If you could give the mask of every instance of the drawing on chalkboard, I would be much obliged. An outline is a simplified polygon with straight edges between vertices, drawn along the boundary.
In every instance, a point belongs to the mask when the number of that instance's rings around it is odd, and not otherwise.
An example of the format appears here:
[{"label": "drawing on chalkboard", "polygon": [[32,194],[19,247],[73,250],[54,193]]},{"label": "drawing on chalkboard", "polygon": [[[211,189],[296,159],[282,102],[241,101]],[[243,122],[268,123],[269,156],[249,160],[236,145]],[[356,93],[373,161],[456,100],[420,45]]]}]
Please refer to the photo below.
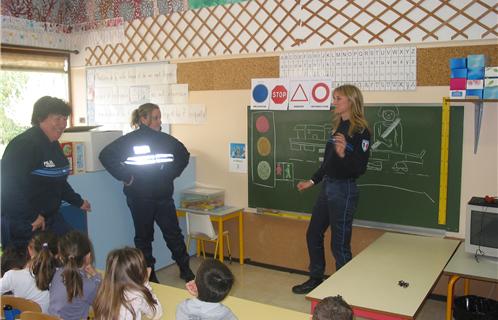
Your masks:
[{"label": "drawing on chalkboard", "polygon": [[274,112],[260,111],[252,114],[251,117],[251,121],[254,127],[251,133],[251,139],[252,143],[250,145],[252,157],[251,174],[251,181],[255,184],[264,187],[271,188],[275,188],[276,181],[275,172],[275,151],[276,147],[275,142],[276,140],[275,133]]},{"label": "drawing on chalkboard", "polygon": [[424,157],[427,151],[423,149],[416,153],[410,152],[403,152],[404,147],[403,126],[398,107],[393,106],[380,107],[377,113],[379,119],[373,124],[374,132],[373,139],[374,141],[371,147],[371,155],[368,164],[367,169],[371,171],[391,171],[398,174],[406,174],[424,176],[428,176],[424,171]]},{"label": "drawing on chalkboard", "polygon": [[294,181],[294,164],[289,162],[277,162],[275,170],[276,180],[289,181]]}]

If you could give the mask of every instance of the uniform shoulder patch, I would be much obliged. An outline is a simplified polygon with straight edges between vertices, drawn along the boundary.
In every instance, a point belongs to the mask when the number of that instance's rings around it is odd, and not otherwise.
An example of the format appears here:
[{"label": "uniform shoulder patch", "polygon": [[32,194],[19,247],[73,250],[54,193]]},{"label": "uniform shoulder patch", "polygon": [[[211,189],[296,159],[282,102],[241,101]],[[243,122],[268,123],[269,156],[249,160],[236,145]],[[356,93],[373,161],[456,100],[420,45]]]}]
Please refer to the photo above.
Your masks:
[{"label": "uniform shoulder patch", "polygon": [[368,149],[369,147],[369,140],[363,139],[361,144],[362,148],[362,149],[365,153]]}]

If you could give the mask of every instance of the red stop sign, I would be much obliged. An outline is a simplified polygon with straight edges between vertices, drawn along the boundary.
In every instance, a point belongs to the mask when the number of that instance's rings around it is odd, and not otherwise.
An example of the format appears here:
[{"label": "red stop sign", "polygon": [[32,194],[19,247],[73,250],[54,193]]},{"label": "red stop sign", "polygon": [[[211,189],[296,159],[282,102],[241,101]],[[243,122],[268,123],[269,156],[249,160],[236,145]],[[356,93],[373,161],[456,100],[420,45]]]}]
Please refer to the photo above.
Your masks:
[{"label": "red stop sign", "polygon": [[273,88],[271,97],[272,101],[276,104],[281,104],[285,102],[287,98],[287,89],[282,85],[278,85]]}]

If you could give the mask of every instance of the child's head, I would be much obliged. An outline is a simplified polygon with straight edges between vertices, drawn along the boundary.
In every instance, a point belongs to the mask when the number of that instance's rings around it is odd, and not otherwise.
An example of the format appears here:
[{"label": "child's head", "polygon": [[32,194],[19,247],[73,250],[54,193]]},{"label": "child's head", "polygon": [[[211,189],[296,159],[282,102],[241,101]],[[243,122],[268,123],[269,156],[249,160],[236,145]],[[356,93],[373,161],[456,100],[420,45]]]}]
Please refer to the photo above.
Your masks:
[{"label": "child's head", "polygon": [[353,312],[350,306],[344,301],[340,295],[333,297],[327,297],[320,301],[316,306],[314,310],[312,320],[353,320]]},{"label": "child's head", "polygon": [[3,251],[1,257],[1,268],[0,266],[1,274],[3,278],[4,273],[12,269],[23,269],[26,265],[28,261],[28,256],[27,252],[26,247],[22,246],[23,247],[15,246],[7,246]]},{"label": "child's head", "polygon": [[92,245],[88,237],[84,234],[78,231],[72,231],[61,237],[59,241],[59,258],[64,268],[62,275],[67,291],[69,303],[75,297],[83,295],[83,281],[80,272],[80,268],[92,263]]},{"label": "child's head", "polygon": [[151,308],[155,309],[156,302],[151,293],[144,285],[148,278],[147,268],[145,260],[141,251],[135,248],[125,247],[125,248],[113,250],[108,254],[106,262],[106,268],[104,278],[99,288],[94,304],[94,310],[97,318],[106,319],[113,319],[118,317],[120,308],[122,305],[126,308],[133,314],[133,318],[135,318],[135,311],[125,298],[124,291],[131,291],[140,292]]},{"label": "child's head", "polygon": [[198,295],[198,299],[205,302],[220,302],[227,296],[234,282],[234,276],[227,266],[218,260],[208,259],[203,261],[198,270],[195,279],[195,283],[197,287]]},{"label": "child's head", "polygon": [[37,287],[41,290],[48,290],[51,281],[56,269],[57,264],[56,257],[58,249],[57,244],[57,239],[56,235],[50,232],[44,232],[46,231],[36,233],[28,244],[28,251],[31,258],[31,270],[35,277]]}]

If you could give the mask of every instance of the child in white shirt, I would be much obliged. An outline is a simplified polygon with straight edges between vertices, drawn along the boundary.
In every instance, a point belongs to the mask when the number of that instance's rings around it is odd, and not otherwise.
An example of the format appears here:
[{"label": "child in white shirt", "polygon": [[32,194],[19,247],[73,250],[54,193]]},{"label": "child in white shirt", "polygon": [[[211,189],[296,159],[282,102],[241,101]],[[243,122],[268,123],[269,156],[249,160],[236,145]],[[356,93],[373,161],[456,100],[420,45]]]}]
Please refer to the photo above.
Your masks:
[{"label": "child in white shirt", "polygon": [[176,320],[189,320],[193,319],[200,320],[237,320],[237,318],[230,309],[222,304],[221,302],[228,294],[234,282],[234,276],[227,266],[218,260],[210,259],[203,261],[198,270],[195,279],[186,284],[187,290],[197,298],[190,299],[186,299],[177,306],[176,315]]},{"label": "child in white shirt", "polygon": [[134,248],[125,247],[125,248],[114,250],[109,253],[107,258],[105,275],[93,306],[96,319],[100,319],[141,320],[143,315],[152,320],[160,319],[162,315],[162,307],[154,293],[148,281],[150,270],[146,265],[145,260],[141,251]]},{"label": "child in white shirt", "polygon": [[[47,232],[40,232],[35,234],[29,243],[27,249],[29,258],[23,269],[12,269],[6,272],[0,280],[0,293],[12,292],[14,296],[31,300],[39,304],[44,313],[48,312],[49,302],[49,293],[48,288],[56,269],[57,239],[54,234]],[[22,254],[17,256],[22,257]]]}]

